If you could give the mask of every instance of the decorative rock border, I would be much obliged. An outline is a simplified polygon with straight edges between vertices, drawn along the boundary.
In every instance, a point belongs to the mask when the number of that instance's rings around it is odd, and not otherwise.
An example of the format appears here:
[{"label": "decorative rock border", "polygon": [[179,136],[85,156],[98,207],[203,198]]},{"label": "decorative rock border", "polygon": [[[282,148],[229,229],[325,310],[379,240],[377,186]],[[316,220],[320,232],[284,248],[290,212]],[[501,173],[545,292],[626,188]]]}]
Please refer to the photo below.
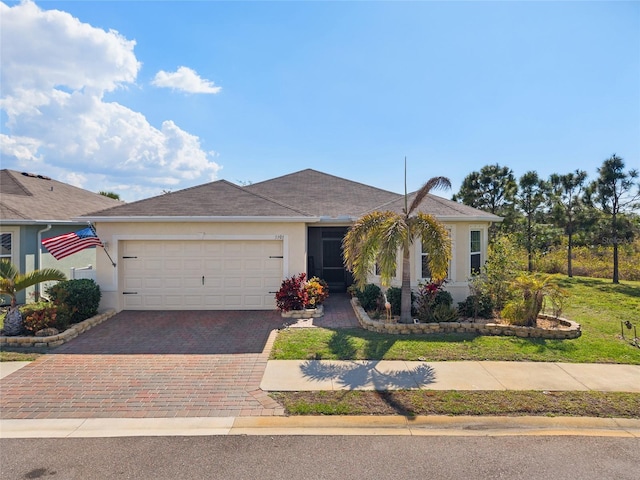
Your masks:
[{"label": "decorative rock border", "polygon": [[577,322],[562,318],[557,318],[547,315],[540,315],[539,317],[558,321],[565,328],[559,329],[547,329],[535,327],[529,327],[491,323],[451,322],[409,324],[389,323],[371,319],[356,298],[352,298],[351,303],[361,326],[365,329],[379,333],[398,334],[426,334],[449,333],[473,333],[481,335],[504,336],[515,336],[525,338],[563,339],[574,339],[581,336],[581,326]]},{"label": "decorative rock border", "polygon": [[13,347],[17,348],[38,347],[57,347],[69,341],[84,332],[101,323],[116,314],[115,310],[111,309],[80,322],[72,325],[65,331],[56,335],[43,337],[27,336],[0,336],[0,347]]},{"label": "decorative rock border", "polygon": [[319,305],[317,308],[311,309],[297,310],[293,310],[286,312],[281,312],[281,316],[284,318],[305,319],[314,318],[321,318],[324,314],[324,309],[323,305]]}]

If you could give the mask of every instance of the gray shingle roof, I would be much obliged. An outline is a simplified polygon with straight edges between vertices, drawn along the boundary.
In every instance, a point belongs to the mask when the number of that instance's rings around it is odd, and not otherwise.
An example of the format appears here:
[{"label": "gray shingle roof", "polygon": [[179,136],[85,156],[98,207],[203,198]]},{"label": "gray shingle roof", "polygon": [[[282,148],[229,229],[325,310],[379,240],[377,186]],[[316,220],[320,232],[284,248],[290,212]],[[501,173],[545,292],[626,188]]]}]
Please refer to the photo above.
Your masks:
[{"label": "gray shingle roof", "polygon": [[0,172],[0,221],[7,223],[14,221],[70,221],[75,217],[95,211],[122,204],[122,202],[42,176],[27,174],[3,168]]},{"label": "gray shingle roof", "polygon": [[[474,218],[485,221],[501,221],[501,217],[489,213],[460,203],[437,196],[429,193],[422,201],[417,210],[419,211],[430,214],[440,219],[444,218],[452,220],[473,220]],[[399,198],[385,205],[378,206],[375,210],[386,210],[401,213],[405,206],[404,195]],[[416,192],[408,194],[407,205],[411,205]]]},{"label": "gray shingle roof", "polygon": [[[95,212],[88,216],[93,218],[206,217],[357,217],[374,210],[402,211],[405,196],[310,169],[301,171],[243,187],[221,180]],[[484,212],[431,194],[423,202],[421,210],[439,217],[453,220],[476,218],[485,220],[493,216]],[[494,217],[495,221],[499,221],[499,217]]]},{"label": "gray shingle roof", "polygon": [[310,169],[301,171],[262,182],[246,186],[245,189],[277,200],[285,204],[293,205],[315,216],[338,217],[342,216],[357,217],[368,211],[375,209],[379,205],[398,199],[398,194]]},{"label": "gray shingle roof", "polygon": [[113,208],[93,213],[92,216],[101,217],[201,217],[234,216],[295,217],[305,216],[304,212],[248,191],[241,187],[224,180],[221,180],[118,206]]}]

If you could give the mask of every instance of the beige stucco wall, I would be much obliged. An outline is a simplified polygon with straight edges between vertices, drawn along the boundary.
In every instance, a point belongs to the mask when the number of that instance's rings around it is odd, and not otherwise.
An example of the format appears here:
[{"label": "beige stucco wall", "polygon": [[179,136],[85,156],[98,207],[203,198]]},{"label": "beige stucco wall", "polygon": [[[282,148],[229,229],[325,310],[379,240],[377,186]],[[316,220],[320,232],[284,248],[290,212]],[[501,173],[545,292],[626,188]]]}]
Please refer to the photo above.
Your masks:
[{"label": "beige stucco wall", "polygon": [[100,251],[96,258],[97,270],[97,281],[101,288],[102,296],[100,309],[112,308],[118,311],[122,309],[122,297],[119,286],[122,285],[122,276],[119,266],[119,248],[122,242],[128,240],[194,240],[226,240],[254,238],[259,239],[283,240],[283,277],[306,271],[307,250],[306,245],[306,223],[275,223],[225,222],[216,223],[194,222],[178,222],[154,223],[150,222],[128,223],[116,223],[104,222],[95,224],[99,238],[107,244],[107,249],[116,264],[114,268],[105,253]]}]

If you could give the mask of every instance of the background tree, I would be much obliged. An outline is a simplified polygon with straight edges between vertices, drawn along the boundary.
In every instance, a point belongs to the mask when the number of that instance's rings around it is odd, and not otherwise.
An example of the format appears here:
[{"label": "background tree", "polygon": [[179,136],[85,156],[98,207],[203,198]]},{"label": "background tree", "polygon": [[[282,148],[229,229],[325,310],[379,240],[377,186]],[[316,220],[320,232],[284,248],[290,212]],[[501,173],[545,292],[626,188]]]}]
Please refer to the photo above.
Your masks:
[{"label": "background tree", "polygon": [[432,216],[416,211],[422,201],[431,190],[439,188],[451,188],[450,180],[445,177],[434,177],[429,180],[416,192],[410,205],[405,191],[405,206],[401,214],[389,211],[375,211],[365,215],[356,221],[348,231],[343,241],[345,264],[352,273],[358,286],[363,288],[377,261],[380,271],[382,285],[387,286],[396,272],[398,251],[402,250],[401,323],[411,323],[410,248],[416,240],[421,240],[424,248],[427,253],[432,279],[438,281],[446,278],[451,252],[451,245],[448,233],[442,224]]},{"label": "background tree", "polygon": [[535,171],[529,171],[522,176],[519,180],[519,189],[517,197],[517,205],[524,215],[524,244],[527,250],[528,266],[528,271],[533,272],[534,235],[534,226],[536,222],[536,218],[544,205],[549,190],[548,185],[545,181],[540,179]]},{"label": "background tree", "polygon": [[481,168],[479,172],[475,171],[466,176],[462,184],[459,192],[452,197],[453,200],[505,218],[500,227],[508,231],[513,222],[515,196],[517,192],[517,184],[512,170],[507,167],[503,167],[496,163],[495,165],[488,165]]},{"label": "background tree", "polygon": [[627,212],[631,213],[635,209],[639,208],[640,192],[640,184],[638,180],[638,172],[635,168],[625,173],[625,165],[623,159],[614,154],[610,158],[605,160],[598,170],[599,177],[589,186],[586,197],[589,203],[601,209],[609,218],[609,237],[607,242],[613,246],[613,276],[612,280],[614,284],[619,283],[618,246],[623,240],[621,236],[622,228],[620,216]]},{"label": "background tree", "polygon": [[98,194],[110,198],[117,200],[120,200],[120,196],[118,193],[107,191],[99,191]]},{"label": "background tree", "polygon": [[569,277],[573,277],[572,268],[572,257],[573,237],[576,221],[576,217],[583,203],[582,198],[584,191],[584,187],[587,177],[587,172],[580,170],[574,172],[562,175],[554,174],[550,176],[549,182],[551,189],[550,200],[551,208],[554,213],[554,217],[560,226],[564,226],[564,231],[568,238],[567,259],[567,273]]}]

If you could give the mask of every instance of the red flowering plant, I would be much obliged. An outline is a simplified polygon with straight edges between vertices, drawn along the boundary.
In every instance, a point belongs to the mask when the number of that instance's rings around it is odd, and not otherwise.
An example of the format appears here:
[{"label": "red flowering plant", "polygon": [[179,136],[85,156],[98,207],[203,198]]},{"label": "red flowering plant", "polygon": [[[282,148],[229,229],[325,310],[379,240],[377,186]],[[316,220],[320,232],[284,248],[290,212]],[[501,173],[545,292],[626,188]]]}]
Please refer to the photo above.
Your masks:
[{"label": "red flowering plant", "polygon": [[417,296],[417,315],[420,320],[425,322],[444,321],[451,321],[458,316],[452,307],[453,299],[450,293],[444,290],[444,281],[438,282],[431,282],[420,285]]},{"label": "red flowering plant", "polygon": [[287,312],[293,310],[300,310],[304,309],[308,302],[308,294],[305,285],[306,273],[300,273],[284,280],[283,280],[280,288],[275,297],[277,308],[283,312]]}]

